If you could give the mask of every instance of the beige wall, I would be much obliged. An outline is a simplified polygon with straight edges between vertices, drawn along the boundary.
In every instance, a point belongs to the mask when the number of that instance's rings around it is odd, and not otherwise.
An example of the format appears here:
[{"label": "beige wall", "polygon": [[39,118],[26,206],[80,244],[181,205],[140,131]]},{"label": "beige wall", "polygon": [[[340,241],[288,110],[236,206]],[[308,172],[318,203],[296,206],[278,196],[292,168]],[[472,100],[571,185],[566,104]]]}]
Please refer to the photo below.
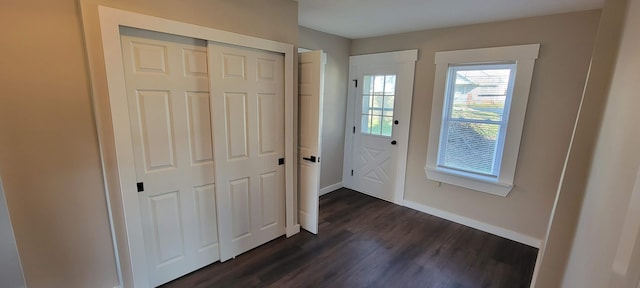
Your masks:
[{"label": "beige wall", "polygon": [[[297,3],[290,0],[276,0],[272,1],[250,0],[231,1],[219,0],[188,2],[164,0],[108,1],[80,0],[31,0],[27,1],[5,1],[0,10],[1,35],[4,43],[0,48],[0,75],[3,91],[0,101],[0,173],[5,185],[5,191],[28,287],[112,287],[118,284],[113,246],[110,234],[97,139],[96,126],[93,122],[90,79],[87,65],[100,72],[92,76],[96,92],[101,131],[109,131],[106,89],[97,14],[98,4],[288,43],[296,44],[298,36],[297,15]],[[80,7],[82,6],[90,55],[86,57]],[[122,211],[114,208],[114,221],[122,221]],[[112,139],[106,138],[105,152],[112,153]],[[108,169],[115,166],[109,153],[106,161]],[[125,284],[129,283],[130,275],[125,274]],[[112,188],[111,195],[117,195],[118,191]],[[116,179],[109,179],[109,184],[114,184]],[[111,199],[112,203],[119,200],[116,196]]]},{"label": "beige wall", "polygon": [[95,128],[92,118],[88,79],[78,7],[74,1],[43,1],[6,1],[0,10],[0,26],[3,43],[0,47],[0,75],[3,91],[0,97],[0,170],[5,186],[5,191],[28,287],[113,287],[117,282],[115,263],[107,215]]},{"label": "beige wall", "polygon": [[[554,200],[586,77],[599,18],[600,10],[590,11],[450,28],[415,32],[382,37],[352,40],[351,55],[419,48],[420,52],[416,67],[406,182],[405,199],[543,240]],[[433,182],[427,180],[424,173],[434,77],[434,52],[440,51],[522,44],[541,43],[541,49],[535,68],[514,183],[515,187],[506,198],[491,195],[445,184],[438,186]]]},{"label": "beige wall", "polygon": [[[622,4],[621,9],[627,12],[621,42],[610,89],[603,96],[608,95],[590,173],[588,177],[582,209],[562,287],[620,287],[636,287],[638,279],[632,279],[631,285],[612,284],[612,267],[627,210],[633,189],[640,166],[640,132],[638,125],[640,118],[638,111],[640,106],[638,73],[640,66],[640,0],[630,0],[626,6],[623,1],[613,1]],[[628,274],[637,276],[637,263]],[[619,14],[619,18],[625,19]]]},{"label": "beige wall", "polygon": [[577,121],[572,142],[566,162],[561,182],[558,188],[558,193],[542,255],[539,273],[534,287],[560,287],[562,279],[573,241],[591,165],[592,158],[606,100],[606,96],[615,64],[619,41],[626,7],[625,0],[608,0],[603,8],[592,59],[589,76],[584,92],[580,114]]},{"label": "beige wall", "polygon": [[327,63],[325,67],[324,103],[322,141],[322,154],[320,187],[322,188],[342,182],[345,117],[349,68],[349,56],[351,41],[349,39],[303,27],[299,27],[299,47],[314,50],[322,50],[327,53]]},{"label": "beige wall", "polygon": [[[246,0],[236,0],[232,1],[226,0],[192,1],[188,2],[172,0],[79,0],[84,9],[89,13],[91,18],[97,20],[97,4],[115,8],[184,22],[213,28],[287,43],[296,44],[298,37],[297,14],[297,2],[290,0],[272,0],[268,1]],[[92,21],[91,26],[98,23]]]}]

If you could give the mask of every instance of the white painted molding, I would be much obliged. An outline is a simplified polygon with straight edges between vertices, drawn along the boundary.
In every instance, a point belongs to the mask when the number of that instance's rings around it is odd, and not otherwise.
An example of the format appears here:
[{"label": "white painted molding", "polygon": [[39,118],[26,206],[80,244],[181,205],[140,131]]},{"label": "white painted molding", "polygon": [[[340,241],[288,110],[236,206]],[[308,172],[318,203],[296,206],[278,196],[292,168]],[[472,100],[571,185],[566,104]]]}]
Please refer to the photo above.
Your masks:
[{"label": "white painted molding", "polygon": [[425,165],[425,172],[428,179],[439,182],[446,183],[463,187],[499,196],[506,197],[513,187],[513,185],[509,183],[500,183],[496,178],[496,181],[490,181],[488,177],[477,176],[470,173],[464,176],[459,175],[463,173],[455,173],[454,170],[450,170],[445,168],[441,169],[435,169]]},{"label": "white painted molding", "polygon": [[430,207],[426,205],[407,200],[402,201],[402,206],[403,206],[434,216],[460,224],[469,227],[479,230],[501,237],[521,243],[539,249],[541,246],[542,240],[517,232],[507,229],[482,222],[477,220],[462,216],[453,213]]},{"label": "white painted molding", "polygon": [[350,56],[350,61],[353,61],[354,64],[359,65],[368,63],[372,61],[376,61],[376,63],[396,63],[413,62],[417,61],[418,51],[417,49],[408,50],[391,52],[378,53],[361,55]]},{"label": "white painted molding", "polygon": [[435,58],[435,64],[464,63],[480,63],[506,61],[511,61],[534,60],[538,58],[540,44],[530,44],[526,45],[509,46],[473,49],[437,52]]},{"label": "white painted molding", "polygon": [[325,187],[320,189],[319,194],[319,196],[321,196],[329,193],[341,188],[343,188],[343,181],[336,183]]}]

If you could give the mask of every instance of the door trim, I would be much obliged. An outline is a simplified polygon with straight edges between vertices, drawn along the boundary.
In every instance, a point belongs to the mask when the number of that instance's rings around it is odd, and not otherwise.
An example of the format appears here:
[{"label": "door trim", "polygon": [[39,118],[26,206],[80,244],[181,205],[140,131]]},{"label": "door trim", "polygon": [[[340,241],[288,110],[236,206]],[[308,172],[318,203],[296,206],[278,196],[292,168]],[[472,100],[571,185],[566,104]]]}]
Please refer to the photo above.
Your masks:
[{"label": "door trim", "polygon": [[[408,87],[398,87],[395,89],[409,89],[403,93],[409,94],[409,99],[395,106],[397,111],[393,115],[400,115],[397,119],[408,125],[402,125],[397,128],[394,128],[398,139],[396,170],[395,181],[393,195],[393,203],[400,205],[403,204],[405,181],[411,111],[415,66],[418,56],[418,49],[400,51],[352,56],[350,56],[349,71],[349,79],[357,79],[359,73],[358,66],[369,64],[381,64],[398,65],[405,74],[410,76]],[[345,132],[345,138],[343,170],[343,183],[345,188],[353,188],[353,179],[351,173],[353,166],[351,157],[354,143],[352,128],[356,125],[354,116],[357,112],[357,107],[355,107],[357,90],[353,82],[349,81],[347,104],[347,110]]]},{"label": "door trim", "polygon": [[[136,180],[126,97],[125,81],[119,27],[124,26],[218,42],[284,54],[285,62],[284,88],[285,106],[285,156],[287,160],[285,164],[285,229],[287,237],[300,232],[300,226],[295,221],[295,196],[296,190],[294,185],[296,134],[293,121],[297,106],[296,99],[293,95],[294,87],[294,45],[253,37],[186,23],[102,6],[98,6],[98,11],[102,46],[93,48],[88,40],[86,46],[89,62],[93,105],[97,130],[107,203],[120,286],[147,287],[149,283],[141,225],[136,186]],[[82,10],[85,39],[95,38],[90,32],[91,13],[84,6]],[[104,67],[92,60],[100,58],[104,56]],[[100,54],[101,47],[104,54]]]}]

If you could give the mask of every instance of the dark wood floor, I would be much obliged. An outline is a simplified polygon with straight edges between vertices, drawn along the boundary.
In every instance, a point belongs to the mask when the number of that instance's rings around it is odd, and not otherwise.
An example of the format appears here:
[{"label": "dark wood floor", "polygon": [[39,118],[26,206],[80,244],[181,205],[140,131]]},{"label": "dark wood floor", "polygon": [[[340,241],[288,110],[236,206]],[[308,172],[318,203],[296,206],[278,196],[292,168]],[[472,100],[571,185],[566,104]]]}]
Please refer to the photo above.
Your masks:
[{"label": "dark wood floor", "polygon": [[288,239],[281,237],[225,263],[215,263],[167,284],[162,287],[443,287],[529,287],[537,254],[537,249],[387,202],[347,189],[341,189],[320,198],[320,228],[317,236],[304,231]]}]

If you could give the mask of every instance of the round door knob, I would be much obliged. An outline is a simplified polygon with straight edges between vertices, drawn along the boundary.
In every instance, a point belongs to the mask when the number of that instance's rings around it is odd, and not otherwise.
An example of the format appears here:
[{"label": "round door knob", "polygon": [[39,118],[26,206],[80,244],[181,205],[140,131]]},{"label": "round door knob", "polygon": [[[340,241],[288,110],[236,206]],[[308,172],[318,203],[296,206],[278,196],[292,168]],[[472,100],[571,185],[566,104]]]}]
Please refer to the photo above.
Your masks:
[{"label": "round door knob", "polygon": [[399,123],[398,119],[397,121],[396,119],[394,122],[395,125],[398,125]]},{"label": "round door knob", "polygon": [[391,143],[392,145],[396,145],[397,143],[397,141],[396,140],[392,140]]}]

